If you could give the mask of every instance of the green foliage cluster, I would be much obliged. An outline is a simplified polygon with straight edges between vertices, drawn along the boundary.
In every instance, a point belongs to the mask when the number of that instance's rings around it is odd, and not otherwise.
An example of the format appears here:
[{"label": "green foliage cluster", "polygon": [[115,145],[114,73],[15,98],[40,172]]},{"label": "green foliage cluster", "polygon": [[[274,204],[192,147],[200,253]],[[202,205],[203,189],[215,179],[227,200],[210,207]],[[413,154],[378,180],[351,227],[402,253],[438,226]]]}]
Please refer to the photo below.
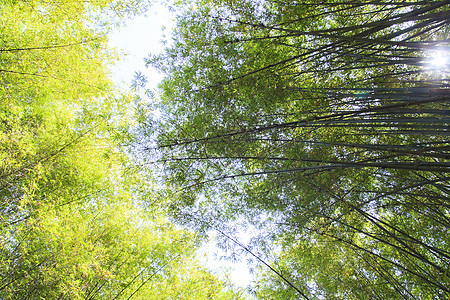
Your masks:
[{"label": "green foliage cluster", "polygon": [[273,1],[269,0],[225,1],[182,3],[171,46],[161,55],[148,58],[148,63],[168,75],[161,85],[162,122],[145,131],[150,139],[157,135],[157,145],[149,147],[147,141],[141,146],[173,192],[171,212],[180,222],[205,230],[212,227],[224,231],[227,223],[245,220],[260,229],[259,246],[276,245],[278,256],[271,270],[262,274],[255,295],[263,299],[344,299],[438,299],[450,296],[449,199],[449,100],[448,65],[437,67],[429,64],[433,51],[440,50],[448,55],[448,1]]},{"label": "green foliage cluster", "polygon": [[149,204],[160,202],[152,190],[152,179],[147,175],[129,171],[131,162],[120,145],[129,143],[132,120],[129,116],[131,96],[122,95],[114,89],[107,68],[115,57],[100,27],[93,26],[92,18],[102,12],[119,14],[141,9],[136,1],[0,1],[0,8],[0,128],[0,299],[237,299],[241,296],[201,266],[193,254],[199,245],[199,239],[194,233],[178,229],[168,221],[163,210]]}]

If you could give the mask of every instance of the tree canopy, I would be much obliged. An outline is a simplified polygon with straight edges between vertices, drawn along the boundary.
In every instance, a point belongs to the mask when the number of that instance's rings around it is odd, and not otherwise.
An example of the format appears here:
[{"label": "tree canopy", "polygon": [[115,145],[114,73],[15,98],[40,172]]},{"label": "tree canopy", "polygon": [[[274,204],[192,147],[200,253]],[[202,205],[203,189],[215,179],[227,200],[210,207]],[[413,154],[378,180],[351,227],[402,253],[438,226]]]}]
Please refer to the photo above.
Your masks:
[{"label": "tree canopy", "polygon": [[173,225],[160,207],[161,200],[153,189],[154,181],[149,173],[132,171],[133,161],[123,146],[130,142],[134,120],[132,113],[134,96],[116,90],[107,69],[117,56],[108,45],[105,33],[111,25],[98,22],[107,20],[105,16],[133,13],[140,10],[143,4],[136,1],[0,1],[0,24],[2,35],[0,44],[0,299],[239,299],[242,295],[229,284],[212,274],[196,259],[195,252],[202,240],[195,232],[180,229]]},{"label": "tree canopy", "polygon": [[142,134],[149,138],[136,143],[156,172],[165,182],[171,194],[170,213],[180,222],[202,230],[227,228],[227,224],[251,223],[261,232],[254,246],[262,251],[271,245],[278,251],[276,259],[268,261],[255,290],[256,296],[265,299],[315,298],[322,299],[438,299],[450,295],[448,232],[449,222],[449,105],[448,62],[438,66],[432,64],[433,56],[440,53],[448,58],[448,1],[272,1],[268,0],[189,2],[182,4],[171,44],[162,55],[150,56],[146,62],[167,75],[162,83],[159,105],[162,115],[159,121],[142,123]]},{"label": "tree canopy", "polygon": [[[344,1],[230,0],[177,1],[174,10],[178,17],[171,41],[162,55],[150,55],[145,62],[166,74],[154,105],[158,109],[152,120],[137,96],[116,89],[107,68],[119,57],[108,45],[107,32],[128,16],[144,11],[152,2],[128,0],[98,0],[82,1],[0,0],[0,259],[0,299],[245,299],[244,293],[208,271],[194,255],[211,229],[218,233],[220,247],[249,255],[257,272],[252,289],[256,299],[445,299],[450,296],[449,201],[449,41],[448,37],[449,1],[365,0]],[[251,230],[256,233],[247,245],[235,237]]]}]

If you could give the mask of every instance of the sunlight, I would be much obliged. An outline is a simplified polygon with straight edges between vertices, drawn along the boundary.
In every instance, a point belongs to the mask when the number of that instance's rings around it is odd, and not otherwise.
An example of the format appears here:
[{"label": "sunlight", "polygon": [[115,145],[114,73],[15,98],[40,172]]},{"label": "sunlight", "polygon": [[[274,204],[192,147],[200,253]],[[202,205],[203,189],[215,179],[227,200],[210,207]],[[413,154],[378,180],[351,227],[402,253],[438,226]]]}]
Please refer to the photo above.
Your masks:
[{"label": "sunlight", "polygon": [[431,67],[436,68],[442,69],[447,67],[449,55],[449,52],[444,50],[435,50],[437,51],[433,51],[429,61],[431,66]]}]

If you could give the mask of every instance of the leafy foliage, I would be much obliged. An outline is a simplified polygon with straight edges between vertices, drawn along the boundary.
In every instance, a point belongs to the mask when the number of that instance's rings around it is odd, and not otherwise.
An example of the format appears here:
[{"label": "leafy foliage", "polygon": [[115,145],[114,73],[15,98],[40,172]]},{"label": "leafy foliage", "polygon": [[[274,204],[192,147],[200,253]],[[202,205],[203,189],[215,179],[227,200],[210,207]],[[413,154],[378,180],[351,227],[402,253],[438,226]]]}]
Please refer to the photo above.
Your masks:
[{"label": "leafy foliage", "polygon": [[[227,221],[246,219],[272,238],[258,240],[269,242],[274,240],[281,245],[280,273],[265,276],[259,291],[261,298],[311,297],[362,298],[369,294],[374,298],[430,298],[449,294],[448,264],[448,176],[448,70],[430,67],[428,50],[448,48],[448,3],[444,1],[413,2],[385,1],[302,1],[199,1],[195,5],[185,4],[179,17],[172,46],[162,55],[148,58],[149,63],[168,75],[161,85],[162,122],[145,131],[150,139],[157,135],[156,147],[143,143],[142,148],[171,189],[178,189],[173,198],[172,213],[181,222],[199,228],[223,228]],[[279,274],[286,274],[290,280],[282,280]]]},{"label": "leafy foliage", "polygon": [[164,211],[156,205],[161,201],[152,189],[153,182],[150,175],[131,171],[132,162],[121,145],[130,142],[133,119],[129,118],[132,96],[123,95],[114,89],[107,70],[114,56],[100,27],[93,26],[93,19],[99,12],[134,13],[142,7],[134,1],[0,1],[2,39],[0,43],[0,219],[0,299],[192,299],[238,299],[242,296],[229,285],[215,277],[199,264],[194,254],[201,240],[193,233],[178,229],[168,221]]}]

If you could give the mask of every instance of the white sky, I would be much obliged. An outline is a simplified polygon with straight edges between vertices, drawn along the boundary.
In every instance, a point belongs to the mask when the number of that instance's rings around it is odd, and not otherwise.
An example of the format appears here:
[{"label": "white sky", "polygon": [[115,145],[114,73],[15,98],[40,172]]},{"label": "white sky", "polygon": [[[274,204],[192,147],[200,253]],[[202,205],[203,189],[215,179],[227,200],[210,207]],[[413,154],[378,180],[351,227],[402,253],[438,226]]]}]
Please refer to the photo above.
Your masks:
[{"label": "white sky", "polygon": [[[163,36],[162,27],[166,26],[165,34],[169,35],[172,22],[172,18],[170,13],[167,8],[160,5],[154,5],[145,15],[136,17],[127,21],[125,26],[115,31],[110,34],[110,45],[123,51],[125,55],[121,61],[111,68],[113,78],[119,86],[128,91],[131,83],[131,82],[136,71],[141,71],[148,79],[147,88],[155,89],[162,78],[162,75],[151,69],[145,67],[144,59],[150,53],[160,53],[164,48],[161,43]],[[199,258],[215,273],[220,276],[224,276],[223,271],[228,270],[228,278],[238,286],[245,287],[250,283],[252,277],[248,269],[245,261],[233,263],[227,260],[219,260],[220,256],[225,254],[212,244],[209,244],[201,248]],[[241,238],[245,236],[244,233]]]},{"label": "white sky", "polygon": [[144,15],[138,16],[132,19],[126,21],[126,25],[115,31],[109,36],[111,46],[116,47],[124,52],[124,58],[112,68],[112,72],[114,80],[123,87],[129,87],[135,72],[140,71],[147,76],[148,82],[148,88],[154,89],[163,77],[155,71],[145,67],[144,59],[150,53],[160,53],[164,48],[161,43],[163,36],[162,26],[167,26],[165,32],[169,33],[172,23],[170,14],[167,8],[160,5],[155,5]]}]

